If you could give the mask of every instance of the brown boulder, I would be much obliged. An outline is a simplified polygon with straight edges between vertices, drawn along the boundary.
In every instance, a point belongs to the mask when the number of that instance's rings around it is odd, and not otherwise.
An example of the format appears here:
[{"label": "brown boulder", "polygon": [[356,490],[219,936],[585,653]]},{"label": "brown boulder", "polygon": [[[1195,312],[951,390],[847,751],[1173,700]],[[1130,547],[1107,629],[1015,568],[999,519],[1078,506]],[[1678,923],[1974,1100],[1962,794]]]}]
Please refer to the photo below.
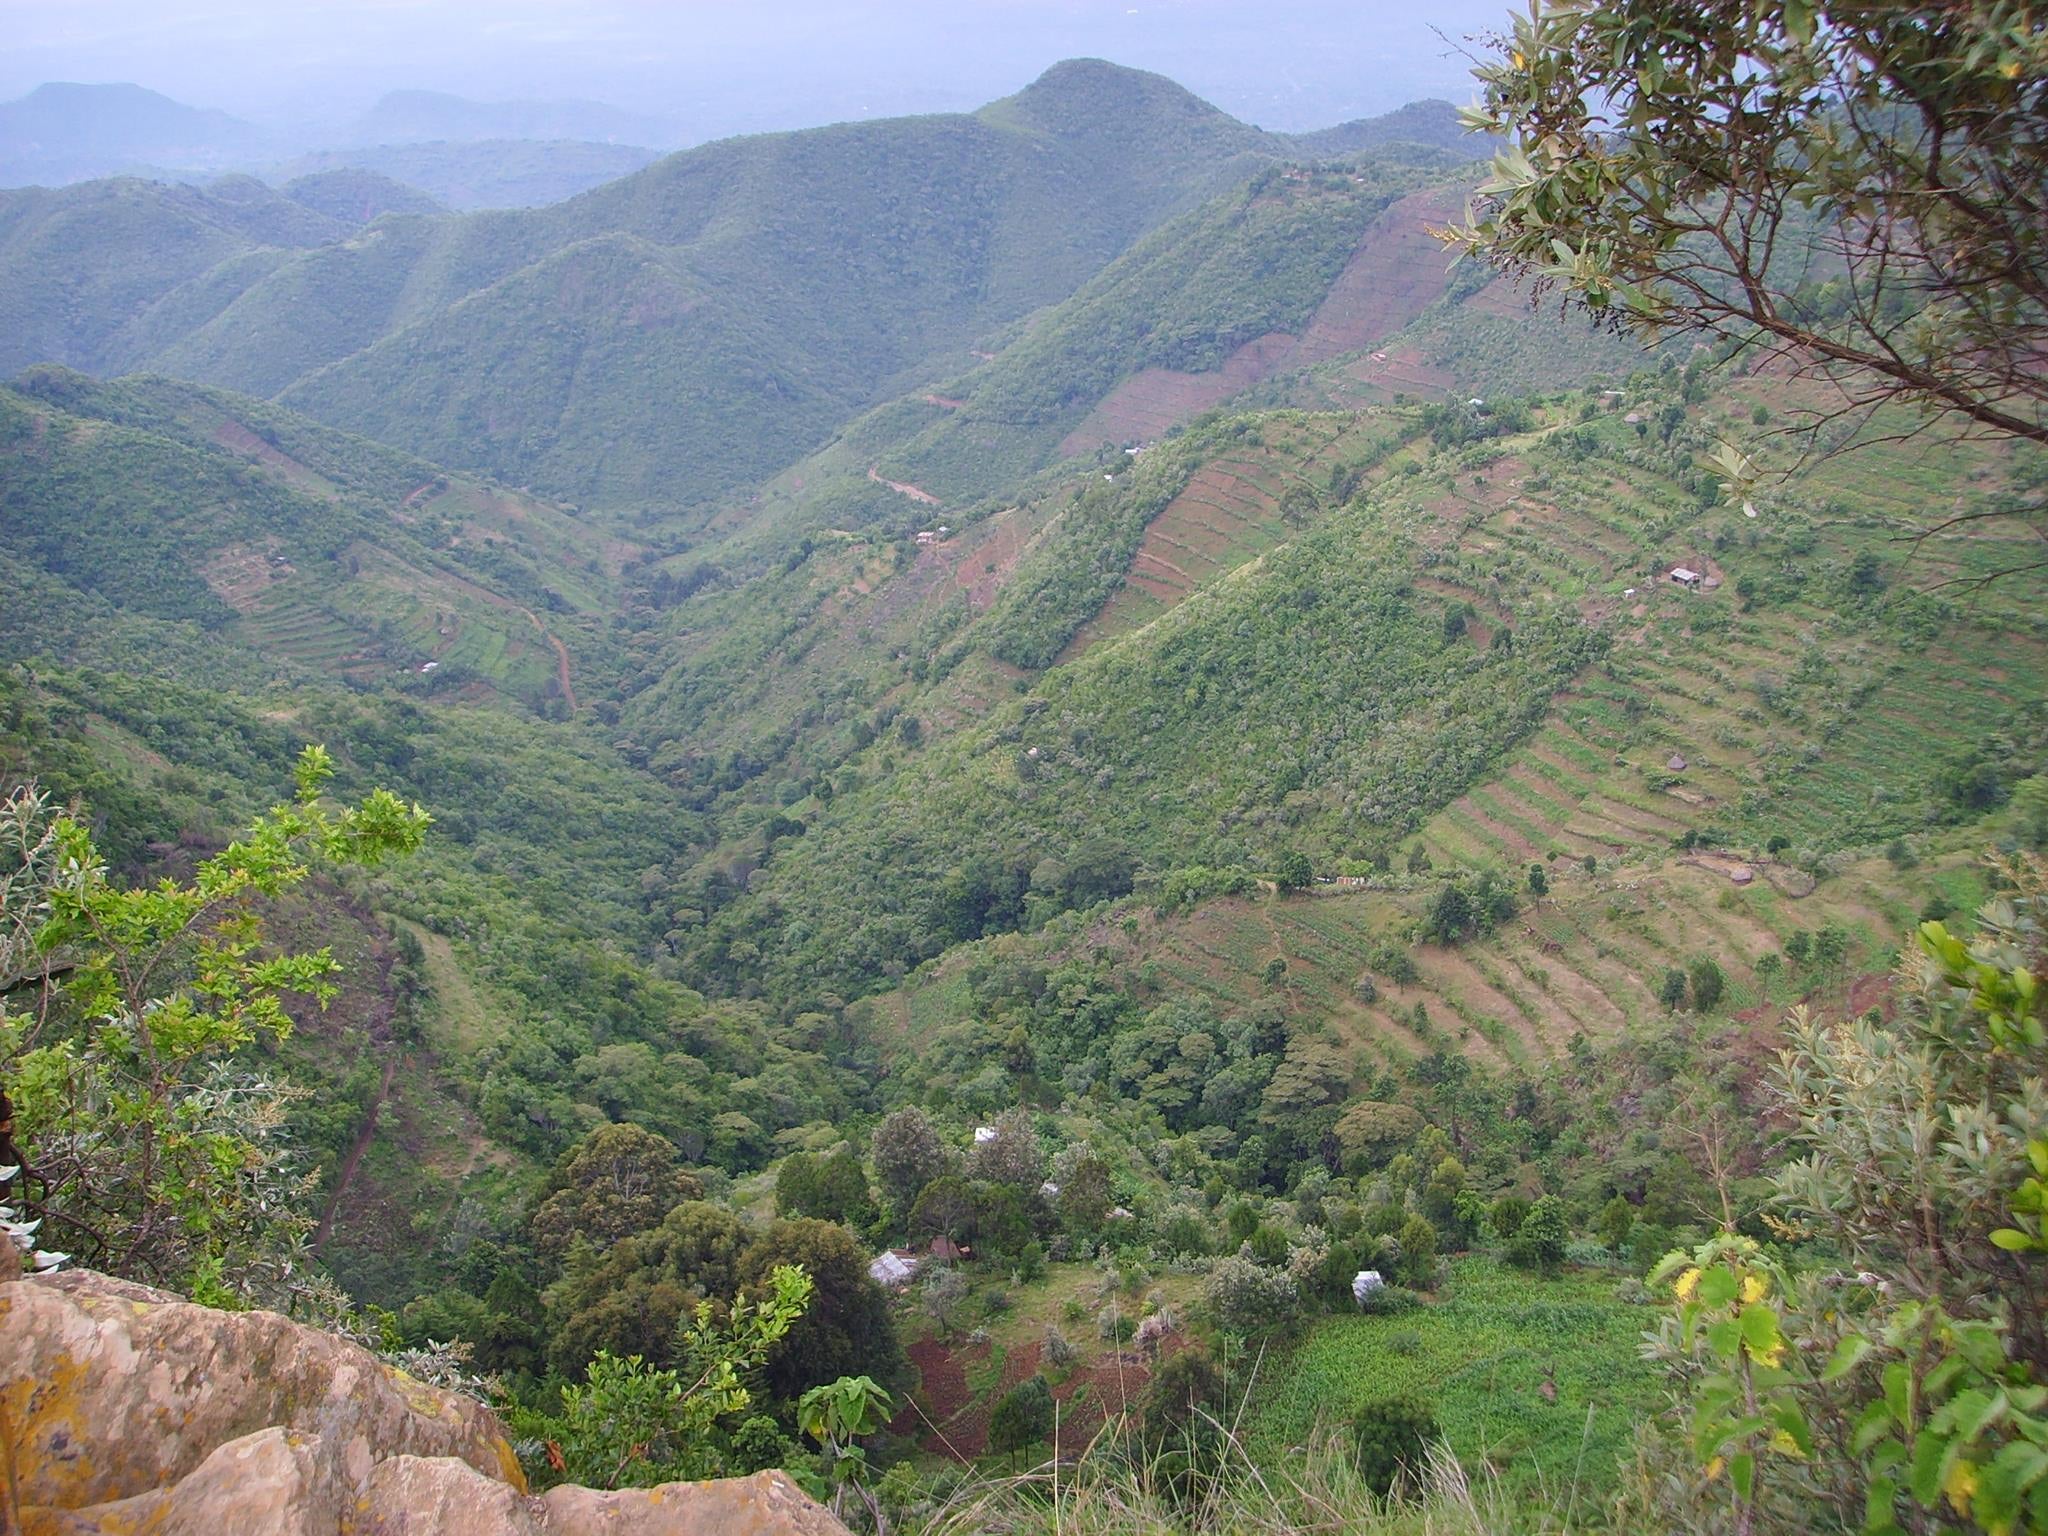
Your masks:
[{"label": "brown boulder", "polygon": [[349,1536],[543,1536],[539,1501],[526,1497],[508,1485],[487,1478],[457,1459],[400,1456],[379,1463],[362,1489],[347,1529]]},{"label": "brown boulder", "polygon": [[478,1402],[430,1387],[387,1367],[361,1347],[271,1312],[226,1313],[83,1270],[0,1285],[0,1395],[16,1433],[17,1496],[22,1504],[78,1510],[175,1484],[227,1443],[275,1426],[318,1439],[352,1481],[361,1482],[377,1461],[396,1455],[455,1456],[489,1475],[523,1488],[523,1474],[492,1413]]},{"label": "brown boulder", "polygon": [[81,1509],[51,1509],[29,1504],[23,1511],[23,1536],[127,1536],[130,1532],[161,1536],[221,1536],[225,1533],[262,1533],[266,1536],[313,1536],[338,1530],[345,1498],[333,1475],[332,1460],[318,1440],[273,1427],[226,1443],[204,1459],[191,1473],[170,1486]]},{"label": "brown boulder", "polygon": [[148,1288],[83,1271],[0,1283],[0,1508],[19,1508],[22,1536],[515,1536],[842,1536],[846,1529],[781,1473],[609,1493],[567,1486],[532,1498],[495,1416],[475,1401],[419,1383],[351,1343],[271,1313],[221,1313]]},{"label": "brown boulder", "polygon": [[780,1471],[766,1471],[744,1478],[666,1484],[654,1488],[603,1492],[573,1485],[554,1488],[544,1497],[549,1536],[847,1536],[845,1526]]}]

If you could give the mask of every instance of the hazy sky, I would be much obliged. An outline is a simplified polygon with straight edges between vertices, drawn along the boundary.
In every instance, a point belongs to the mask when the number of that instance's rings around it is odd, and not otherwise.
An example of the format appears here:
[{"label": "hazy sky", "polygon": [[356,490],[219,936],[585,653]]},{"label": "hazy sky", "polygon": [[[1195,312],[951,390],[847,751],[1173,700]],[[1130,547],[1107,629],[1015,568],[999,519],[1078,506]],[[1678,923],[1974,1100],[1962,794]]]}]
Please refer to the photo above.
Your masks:
[{"label": "hazy sky", "polygon": [[1168,74],[1233,113],[1272,128],[1296,130],[1387,110],[1420,96],[1470,97],[1461,40],[1504,19],[1508,0],[1092,0],[900,0],[836,5],[819,0],[200,0],[0,0],[0,100],[19,96],[45,80],[134,81],[184,101],[269,121],[339,120],[360,111],[389,88],[428,88],[481,98],[587,98],[675,121],[690,137],[875,114],[970,107],[1017,88],[1062,57],[1098,56]]}]

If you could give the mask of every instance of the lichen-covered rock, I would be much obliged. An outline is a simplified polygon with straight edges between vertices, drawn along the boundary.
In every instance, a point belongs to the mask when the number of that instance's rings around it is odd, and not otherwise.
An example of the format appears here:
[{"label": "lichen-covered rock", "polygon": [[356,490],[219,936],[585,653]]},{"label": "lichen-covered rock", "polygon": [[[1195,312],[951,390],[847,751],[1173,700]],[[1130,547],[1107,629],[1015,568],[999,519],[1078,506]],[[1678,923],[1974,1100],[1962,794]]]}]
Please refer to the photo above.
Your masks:
[{"label": "lichen-covered rock", "polygon": [[494,1416],[478,1402],[426,1386],[386,1366],[358,1346],[269,1312],[227,1313],[84,1271],[0,1285],[0,1397],[15,1428],[19,1502],[25,1505],[71,1510],[119,1500],[174,1484],[226,1443],[274,1426],[321,1440],[352,1483],[366,1479],[376,1462],[394,1455],[450,1456],[523,1489],[523,1476]]},{"label": "lichen-covered rock", "polygon": [[402,1456],[380,1462],[362,1488],[343,1529],[351,1536],[544,1536],[540,1500],[527,1498],[507,1484],[487,1478],[457,1459]]},{"label": "lichen-covered rock", "polygon": [[30,1505],[24,1509],[24,1536],[221,1536],[227,1533],[261,1533],[265,1536],[328,1536],[338,1530],[347,1498],[332,1457],[317,1437],[305,1437],[281,1428],[272,1428],[233,1440],[211,1452],[191,1473],[172,1485],[82,1509],[58,1510]]},{"label": "lichen-covered rock", "polygon": [[846,1536],[844,1527],[780,1473],[616,1493],[569,1487],[531,1498],[496,1418],[479,1403],[416,1382],[350,1343],[274,1314],[221,1312],[89,1272],[0,1282],[0,1435],[0,1507],[20,1508],[22,1536],[726,1536]]},{"label": "lichen-covered rock", "polygon": [[548,1536],[847,1536],[845,1527],[780,1471],[766,1471],[744,1478],[667,1484],[652,1488],[605,1492],[572,1485],[551,1489],[544,1498]]}]

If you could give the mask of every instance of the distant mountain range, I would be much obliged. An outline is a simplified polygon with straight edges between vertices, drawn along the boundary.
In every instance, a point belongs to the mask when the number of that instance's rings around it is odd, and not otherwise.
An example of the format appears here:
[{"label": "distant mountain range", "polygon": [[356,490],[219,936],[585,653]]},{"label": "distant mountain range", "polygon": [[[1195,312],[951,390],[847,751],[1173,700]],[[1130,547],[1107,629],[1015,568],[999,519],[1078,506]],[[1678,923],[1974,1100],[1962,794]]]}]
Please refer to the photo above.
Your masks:
[{"label": "distant mountain range", "polygon": [[655,150],[628,145],[569,140],[488,139],[474,142],[449,141],[379,145],[363,148],[314,151],[266,168],[264,174],[274,181],[344,171],[372,174],[408,185],[436,204],[460,213],[486,209],[538,207],[558,202],[638,170],[661,157]]},{"label": "distant mountain range", "polygon": [[213,173],[258,163],[279,153],[273,135],[225,112],[190,107],[137,85],[48,83],[15,102],[0,103],[0,185],[59,185],[117,174]]},{"label": "distant mountain range", "polygon": [[[0,373],[46,361],[106,374],[148,368],[279,400],[324,420],[447,463],[616,509],[692,506],[789,464],[914,375],[956,372],[987,336],[1068,295],[1161,223],[1304,153],[1299,142],[1240,123],[1165,78],[1096,61],[1070,61],[980,113],[896,119],[720,142],[672,156],[555,207],[457,218],[410,213],[404,195],[373,181],[275,192],[246,177],[202,190],[122,181],[0,195]],[[1450,107],[1409,108],[1409,133],[1427,140],[1449,132]],[[1314,304],[1348,246],[1321,259],[1287,314]],[[1133,345],[1118,353],[1136,366],[1181,358],[1175,347]],[[1264,298],[1246,312],[1267,330],[1280,324]]]}]

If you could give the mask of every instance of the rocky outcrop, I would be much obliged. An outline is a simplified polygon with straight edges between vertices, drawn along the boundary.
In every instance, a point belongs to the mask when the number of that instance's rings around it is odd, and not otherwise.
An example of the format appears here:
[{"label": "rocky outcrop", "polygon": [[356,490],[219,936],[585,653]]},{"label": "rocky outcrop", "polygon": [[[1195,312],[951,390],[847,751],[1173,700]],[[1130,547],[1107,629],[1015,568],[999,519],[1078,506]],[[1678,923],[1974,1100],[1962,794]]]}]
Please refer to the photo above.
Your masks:
[{"label": "rocky outcrop", "polygon": [[565,1487],[532,1497],[495,1415],[471,1399],[424,1385],[341,1339],[267,1312],[226,1313],[87,1271],[0,1283],[0,1533],[17,1526],[22,1536],[565,1536],[844,1536],[844,1527],[781,1474],[617,1492]]}]

